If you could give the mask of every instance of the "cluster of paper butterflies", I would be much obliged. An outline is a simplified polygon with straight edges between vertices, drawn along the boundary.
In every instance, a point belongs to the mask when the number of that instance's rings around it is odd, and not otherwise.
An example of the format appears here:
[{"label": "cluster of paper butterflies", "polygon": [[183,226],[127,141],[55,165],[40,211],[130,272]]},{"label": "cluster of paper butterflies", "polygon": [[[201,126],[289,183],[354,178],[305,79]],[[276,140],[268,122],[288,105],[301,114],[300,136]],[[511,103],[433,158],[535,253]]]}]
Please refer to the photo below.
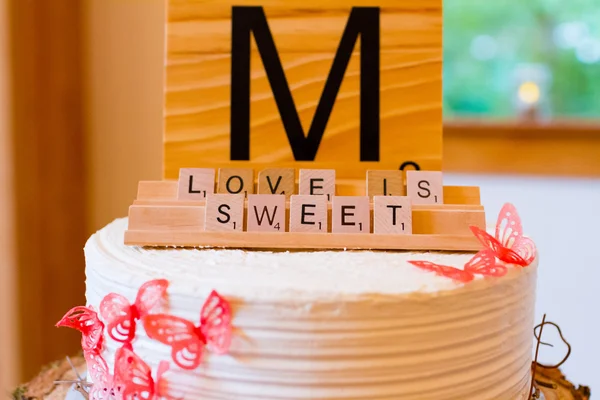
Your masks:
[{"label": "cluster of paper butterflies", "polygon": [[[71,309],[56,325],[78,329],[82,334],[82,348],[93,383],[89,392],[89,398],[93,400],[129,400],[173,398],[168,392],[168,386],[162,375],[169,370],[169,361],[161,361],[153,378],[151,368],[133,351],[133,345],[136,334],[136,323],[141,322],[148,337],[171,347],[172,360],[180,368],[190,370],[197,368],[200,364],[205,347],[218,354],[225,354],[229,349],[231,338],[231,309],[229,303],[215,291],[211,293],[201,309],[199,326],[183,318],[156,312],[165,306],[168,285],[168,281],[162,279],[149,281],[142,285],[133,304],[123,296],[113,293],[107,295],[101,302],[99,314],[91,307],[80,306]],[[122,345],[115,353],[114,370],[111,375],[106,361],[101,354],[103,349],[105,325],[108,336]]]},{"label": "cluster of paper butterflies", "polygon": [[495,237],[489,234],[485,230],[471,225],[471,230],[485,248],[480,251],[470,260],[466,263],[463,269],[437,264],[427,261],[408,261],[412,264],[424,270],[434,272],[439,275],[464,283],[472,281],[476,275],[499,277],[503,276],[508,272],[507,265],[511,264],[526,267],[532,263],[536,256],[536,247],[531,239],[524,237],[520,218],[513,204],[506,203],[501,209],[495,229]]}]

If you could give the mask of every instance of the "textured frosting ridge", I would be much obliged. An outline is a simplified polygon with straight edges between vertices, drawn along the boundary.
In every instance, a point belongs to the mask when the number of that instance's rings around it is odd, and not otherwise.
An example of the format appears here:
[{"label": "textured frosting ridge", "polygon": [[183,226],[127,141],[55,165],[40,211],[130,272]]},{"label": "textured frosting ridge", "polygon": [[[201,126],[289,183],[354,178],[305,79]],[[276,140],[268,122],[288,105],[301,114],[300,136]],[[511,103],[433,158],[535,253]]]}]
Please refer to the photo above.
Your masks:
[{"label": "textured frosting ridge", "polygon": [[[91,237],[85,247],[88,304],[97,308],[102,298],[110,292],[120,293],[133,301],[140,285],[151,279],[164,278],[169,280],[170,313],[197,322],[203,301],[213,288],[229,300],[233,308],[234,337],[230,353],[223,356],[207,353],[200,367],[193,371],[182,371],[173,366],[167,377],[175,392],[185,398],[262,400],[333,399],[479,399],[524,399],[529,386],[537,262],[527,268],[512,267],[503,278],[479,278],[465,285],[411,266],[407,260],[426,260],[461,268],[472,254],[362,252],[250,252],[238,250],[146,249],[123,246],[123,233],[128,220],[121,218]],[[170,348],[146,337],[141,323],[133,348],[154,369],[161,360],[170,360]],[[118,345],[108,338],[104,357],[110,362]]]}]

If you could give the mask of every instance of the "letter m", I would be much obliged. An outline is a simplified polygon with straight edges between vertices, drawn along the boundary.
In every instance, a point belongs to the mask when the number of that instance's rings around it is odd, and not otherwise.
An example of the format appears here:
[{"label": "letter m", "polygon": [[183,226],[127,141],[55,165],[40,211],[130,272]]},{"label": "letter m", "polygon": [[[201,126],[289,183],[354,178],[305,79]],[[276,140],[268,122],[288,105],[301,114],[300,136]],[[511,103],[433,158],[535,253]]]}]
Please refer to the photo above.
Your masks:
[{"label": "letter m", "polygon": [[352,9],[312,121],[307,135],[305,135],[263,8],[254,6],[249,7],[236,6],[232,7],[231,107],[230,160],[250,160],[250,78],[251,34],[253,33],[294,157],[296,161],[314,161],[354,48],[359,36],[361,40],[360,56],[360,161],[379,161],[379,149],[380,127],[379,117],[380,105],[380,11],[378,7],[356,7]]}]

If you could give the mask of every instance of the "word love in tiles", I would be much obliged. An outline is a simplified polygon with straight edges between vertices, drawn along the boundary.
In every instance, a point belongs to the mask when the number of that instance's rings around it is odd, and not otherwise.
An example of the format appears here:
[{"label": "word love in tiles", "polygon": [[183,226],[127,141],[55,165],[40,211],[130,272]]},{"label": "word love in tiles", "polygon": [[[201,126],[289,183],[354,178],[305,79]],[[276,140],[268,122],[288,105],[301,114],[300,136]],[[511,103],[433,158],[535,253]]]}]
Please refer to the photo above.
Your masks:
[{"label": "word love in tiles", "polygon": [[[375,196],[372,205],[368,196],[333,196],[330,204],[326,196],[310,195],[292,195],[289,203],[284,195],[272,194],[249,194],[247,201],[241,194],[215,194],[207,196],[203,228],[207,231],[228,231],[269,232],[357,233],[412,234],[412,210],[410,198],[403,196]],[[370,221],[374,221],[373,228]]]},{"label": "word love in tiles", "polygon": [[[218,170],[218,178],[215,183],[216,170],[209,168],[185,168],[180,170],[177,195],[178,200],[190,200],[203,201],[211,194],[238,194],[248,197],[252,194],[284,195],[287,201],[295,194],[304,195],[324,195],[328,202],[332,202],[334,196],[341,194],[336,183],[336,175],[335,170],[318,169],[300,169],[298,179],[296,179],[296,170],[292,168],[271,168],[263,170],[258,173],[258,180],[255,188],[254,170],[243,168],[222,168]],[[366,175],[365,190],[361,193],[352,193],[352,195],[366,195],[372,200],[374,196],[407,196],[411,198],[412,204],[444,204],[442,172],[436,171],[407,171],[405,184],[402,171],[396,170],[387,171],[383,170],[369,170]]]}]

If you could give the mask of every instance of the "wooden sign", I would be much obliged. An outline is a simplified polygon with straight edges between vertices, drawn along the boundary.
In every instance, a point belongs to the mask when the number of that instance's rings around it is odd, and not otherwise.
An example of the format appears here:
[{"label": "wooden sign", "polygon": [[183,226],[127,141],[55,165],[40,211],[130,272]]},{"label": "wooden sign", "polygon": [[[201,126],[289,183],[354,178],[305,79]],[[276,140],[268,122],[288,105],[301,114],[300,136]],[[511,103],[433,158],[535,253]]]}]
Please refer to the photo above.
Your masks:
[{"label": "wooden sign", "polygon": [[247,167],[252,168],[281,167],[335,169],[339,178],[363,178],[367,169],[404,169],[441,170],[442,142],[442,0],[327,0],[227,0],[217,1],[167,0],[167,28],[164,155],[164,178],[176,179],[181,167]]},{"label": "wooden sign", "polygon": [[[446,250],[475,251],[482,247],[470,230],[470,226],[485,228],[485,212],[480,203],[479,187],[440,186],[443,178],[436,172],[424,171],[408,176],[408,186],[414,185],[419,190],[428,189],[429,195],[408,189],[408,196],[375,195],[372,199],[367,195],[367,181],[349,183],[343,180],[333,180],[331,203],[323,193],[299,194],[295,179],[291,179],[289,193],[282,193],[278,190],[270,190],[265,194],[221,193],[217,194],[207,193],[206,197],[179,198],[180,187],[189,188],[189,180],[148,182],[140,182],[137,197],[129,211],[129,225],[125,235],[125,243],[131,245],[156,246],[179,246],[310,249]],[[296,171],[269,168],[259,172],[257,176],[281,177],[285,175],[296,176]],[[323,177],[323,183],[336,171],[306,170],[300,175],[306,177]],[[442,204],[422,204],[423,197],[431,195],[443,200]],[[203,176],[215,176],[214,171],[202,170]],[[181,176],[194,176],[186,169]],[[210,182],[204,178],[204,187],[211,187]]]}]

